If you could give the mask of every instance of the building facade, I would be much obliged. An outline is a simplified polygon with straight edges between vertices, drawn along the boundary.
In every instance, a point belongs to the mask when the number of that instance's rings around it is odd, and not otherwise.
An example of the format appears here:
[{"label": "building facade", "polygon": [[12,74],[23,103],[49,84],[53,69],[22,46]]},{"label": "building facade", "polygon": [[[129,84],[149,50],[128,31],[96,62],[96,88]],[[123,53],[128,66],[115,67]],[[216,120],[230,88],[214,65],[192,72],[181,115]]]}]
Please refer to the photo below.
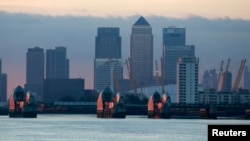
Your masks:
[{"label": "building facade", "polygon": [[132,33],[130,36],[130,62],[130,69],[133,75],[136,84],[134,85],[139,86],[143,85],[144,86],[151,85],[153,78],[153,38],[152,29],[150,25],[145,19],[144,17],[140,17],[134,24],[132,27]]},{"label": "building facade", "polygon": [[6,102],[7,100],[7,74],[6,73],[2,73],[0,76],[0,102]]},{"label": "building facade", "polygon": [[244,79],[244,89],[250,89],[250,72],[248,66],[245,66],[244,73],[244,77],[243,75]]},{"label": "building facade", "polygon": [[121,59],[111,59],[113,60],[107,59],[95,59],[95,65],[94,63],[95,68],[94,73],[95,89],[98,93],[106,87],[110,87],[114,92],[118,90],[119,89],[117,85],[119,85],[119,83],[118,81],[122,79],[123,74],[123,70],[122,64],[123,64]]},{"label": "building facade", "polygon": [[97,30],[97,35],[95,39],[95,58],[112,58],[121,59],[121,38],[119,34],[119,28],[115,27],[99,27]]},{"label": "building facade", "polygon": [[35,96],[36,100],[41,101],[42,99],[43,89],[44,71],[45,67],[44,69],[44,51],[42,48],[38,47],[33,47],[35,48],[28,48],[28,50],[26,54],[26,79],[25,90],[27,91],[31,91],[31,92],[36,94]]},{"label": "building facade", "polygon": [[69,59],[67,59],[67,51],[66,47],[60,46],[58,46],[54,48],[56,49],[47,49],[46,52],[46,79],[69,79]]},{"label": "building facade", "polygon": [[204,91],[200,91],[199,94],[199,103],[204,104],[238,104],[249,104],[250,102],[250,93],[249,89],[241,89],[237,92],[219,92],[215,90],[217,89],[204,89]]},{"label": "building facade", "polygon": [[185,28],[171,27],[167,28],[163,28],[162,33],[163,31],[163,76],[166,84],[176,84],[176,64],[179,58],[183,56],[195,56],[195,49],[194,45],[186,45],[186,32]]},{"label": "building facade", "polygon": [[[108,86],[112,88],[113,92],[115,88],[115,83],[113,79],[114,78],[118,79],[122,79],[123,77],[123,68],[121,56],[121,38],[119,34],[119,28],[115,27],[101,27],[97,28],[97,35],[95,39],[95,50],[94,71],[94,89],[98,92],[99,92]],[[115,77],[110,73],[115,72]]]},{"label": "building facade", "polygon": [[177,103],[198,103],[198,62],[197,58],[192,56],[190,57],[186,56],[178,59],[177,66],[177,87],[176,98]]},{"label": "building facade", "polygon": [[216,89],[217,83],[217,74],[215,69],[211,69],[213,70],[205,70],[204,75],[203,73],[202,81],[200,85],[201,85],[201,87],[208,89]]},{"label": "building facade", "polygon": [[164,70],[164,74],[163,72],[165,83],[168,84],[176,84],[176,65],[178,61],[179,58],[185,56],[194,56],[195,54],[195,47],[192,45],[188,46],[165,46],[164,49],[163,61],[164,65],[163,64]]},{"label": "building facade", "polygon": [[84,83],[85,83],[84,79],[80,79],[76,78],[78,79],[45,79],[44,82],[44,103],[53,103],[57,101],[72,102],[76,102],[80,100],[80,98],[84,96],[84,88],[85,90]]},{"label": "building facade", "polygon": [[185,46],[186,44],[186,32],[185,28],[170,27],[168,28],[163,28],[162,33],[163,31],[163,45],[166,46]]},{"label": "building facade", "polygon": [[8,74],[2,73],[2,61],[0,57],[0,102],[6,102],[7,100],[7,75]]}]

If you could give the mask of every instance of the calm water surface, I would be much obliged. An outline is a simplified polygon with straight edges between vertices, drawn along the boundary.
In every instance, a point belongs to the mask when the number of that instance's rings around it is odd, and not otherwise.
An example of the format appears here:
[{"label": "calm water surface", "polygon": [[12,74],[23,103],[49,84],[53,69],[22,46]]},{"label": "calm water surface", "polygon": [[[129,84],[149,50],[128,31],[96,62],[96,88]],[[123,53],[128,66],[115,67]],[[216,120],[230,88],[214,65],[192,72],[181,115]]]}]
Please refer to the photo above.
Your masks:
[{"label": "calm water surface", "polygon": [[250,120],[220,119],[215,120],[193,119],[149,119],[145,116],[128,116],[124,119],[104,119],[96,118],[96,115],[86,115],[48,114],[39,114],[37,118],[33,119],[25,118],[10,118],[7,116],[0,116],[0,141],[112,141],[181,141],[207,141],[207,124],[249,124]]}]

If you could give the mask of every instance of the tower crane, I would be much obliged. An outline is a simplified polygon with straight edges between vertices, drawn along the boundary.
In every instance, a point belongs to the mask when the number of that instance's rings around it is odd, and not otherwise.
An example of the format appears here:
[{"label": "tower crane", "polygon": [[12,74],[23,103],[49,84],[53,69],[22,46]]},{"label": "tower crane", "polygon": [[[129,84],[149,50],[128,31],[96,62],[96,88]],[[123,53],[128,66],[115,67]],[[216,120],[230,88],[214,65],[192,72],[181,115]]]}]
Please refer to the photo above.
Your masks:
[{"label": "tower crane", "polygon": [[241,61],[241,64],[238,70],[236,78],[234,82],[234,84],[232,90],[233,92],[234,90],[234,92],[238,90],[242,75],[245,65],[246,61],[246,59],[245,59]]}]

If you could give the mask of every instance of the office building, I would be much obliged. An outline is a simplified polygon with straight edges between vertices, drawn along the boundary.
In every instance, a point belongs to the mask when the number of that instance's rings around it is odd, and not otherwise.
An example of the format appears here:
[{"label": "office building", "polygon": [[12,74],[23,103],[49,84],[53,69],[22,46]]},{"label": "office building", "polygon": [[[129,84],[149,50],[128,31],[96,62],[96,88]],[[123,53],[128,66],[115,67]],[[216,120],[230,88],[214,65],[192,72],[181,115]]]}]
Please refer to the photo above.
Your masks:
[{"label": "office building", "polygon": [[205,70],[205,72],[204,72],[202,81],[200,85],[201,85],[201,87],[208,89],[216,89],[217,83],[217,74],[215,69],[211,69],[213,70]]},{"label": "office building", "polygon": [[250,89],[250,72],[248,66],[245,66],[244,73],[244,77],[243,75],[244,79],[244,89]]},{"label": "office building", "polygon": [[232,88],[232,73],[229,71],[225,71],[227,72],[223,72],[222,76],[223,74],[223,79],[220,91],[223,92],[231,92]]},{"label": "office building", "polygon": [[69,60],[67,58],[67,54],[66,47],[60,46],[58,46],[54,48],[56,49],[47,49],[46,52],[46,79],[69,79]]},{"label": "office building", "polygon": [[185,56],[194,56],[195,52],[195,47],[192,45],[186,45],[186,30],[185,28],[173,27],[167,27],[169,28],[164,28],[162,29],[163,37],[163,77],[165,81],[165,84],[176,84],[176,63],[178,62],[178,58]]},{"label": "office building", "polygon": [[2,61],[0,57],[0,102],[6,102],[7,100],[7,75],[8,74],[2,73]]},{"label": "office building", "polygon": [[135,78],[129,78],[135,80],[136,86],[144,86],[151,85],[153,78],[153,40],[152,29],[150,25],[145,19],[144,17],[140,17],[134,24],[132,27],[132,32],[130,36],[130,60],[129,58],[130,69],[134,77]]},{"label": "office building", "polygon": [[194,56],[195,54],[195,47],[192,45],[187,45],[185,46],[165,46],[163,52],[163,67],[164,72],[163,72],[165,83],[166,84],[176,84],[176,65],[178,61],[179,58],[185,56]]},{"label": "office building", "polygon": [[2,62],[0,57],[0,74],[2,74]]},{"label": "office building", "polygon": [[163,28],[163,45],[166,46],[185,46],[186,44],[186,32],[185,28],[171,27],[167,28]]},{"label": "office building", "polygon": [[7,74],[6,73],[2,73],[1,75],[0,73],[0,102],[7,102]]},{"label": "office building", "polygon": [[113,58],[120,59],[121,57],[121,38],[119,34],[119,28],[113,27],[99,27],[97,30],[97,35],[95,39],[95,58]]},{"label": "office building", "polygon": [[106,59],[95,59],[95,65],[94,63],[95,68],[94,73],[94,79],[95,89],[98,93],[106,87],[110,87],[115,93],[117,89],[119,89],[117,85],[119,85],[119,84],[118,80],[122,79],[123,74],[123,70],[122,64],[123,64],[121,59],[112,59],[114,60]]},{"label": "office building", "polygon": [[[95,38],[95,50],[94,71],[94,88],[98,93],[106,87],[112,87],[113,92],[115,89],[115,84],[114,79],[111,78],[122,79],[123,77],[123,67],[121,57],[121,38],[119,34],[119,28],[115,27],[100,27],[98,28],[97,29],[97,35]],[[111,76],[111,71],[113,72],[114,70],[115,74],[115,78],[112,74]]]},{"label": "office building", "polygon": [[176,99],[177,103],[197,103],[198,101],[198,59],[197,61],[196,57],[190,56],[186,56],[178,59],[177,66],[177,83],[176,87],[177,92],[176,93]]},{"label": "office building", "polygon": [[28,52],[26,54],[26,80],[25,89],[26,91],[30,91],[33,93],[35,93],[35,96],[36,100],[41,101],[42,99],[43,89],[44,71],[45,67],[44,69],[44,51],[42,48],[38,47],[33,47],[35,48],[28,48]]}]

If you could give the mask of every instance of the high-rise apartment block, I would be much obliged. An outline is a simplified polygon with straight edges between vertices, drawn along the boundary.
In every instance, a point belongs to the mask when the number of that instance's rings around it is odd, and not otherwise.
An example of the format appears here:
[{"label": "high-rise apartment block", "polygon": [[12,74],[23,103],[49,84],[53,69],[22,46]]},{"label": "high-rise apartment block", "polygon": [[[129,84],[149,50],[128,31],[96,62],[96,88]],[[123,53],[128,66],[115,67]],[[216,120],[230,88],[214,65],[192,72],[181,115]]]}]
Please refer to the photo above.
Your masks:
[{"label": "high-rise apartment block", "polygon": [[152,83],[153,75],[153,40],[152,29],[150,25],[145,19],[144,17],[140,17],[134,24],[132,27],[132,33],[130,36],[130,60],[129,58],[130,69],[134,77],[135,83],[136,81],[136,86],[142,86],[149,85]]},{"label": "high-rise apartment block", "polygon": [[[95,50],[94,71],[94,89],[99,92],[100,91],[104,89],[106,87],[112,87],[114,92],[114,78],[118,79],[122,79],[123,77],[123,70],[121,56],[121,38],[119,34],[119,28],[115,27],[100,27],[98,28],[97,29],[97,35],[95,39]],[[114,72],[116,77],[115,78],[112,72]]]},{"label": "high-rise apartment block", "polygon": [[187,57],[182,57],[178,59],[177,66],[177,88],[176,99],[177,103],[197,103],[198,101],[198,59],[195,58],[197,57],[191,57],[185,56]]}]

